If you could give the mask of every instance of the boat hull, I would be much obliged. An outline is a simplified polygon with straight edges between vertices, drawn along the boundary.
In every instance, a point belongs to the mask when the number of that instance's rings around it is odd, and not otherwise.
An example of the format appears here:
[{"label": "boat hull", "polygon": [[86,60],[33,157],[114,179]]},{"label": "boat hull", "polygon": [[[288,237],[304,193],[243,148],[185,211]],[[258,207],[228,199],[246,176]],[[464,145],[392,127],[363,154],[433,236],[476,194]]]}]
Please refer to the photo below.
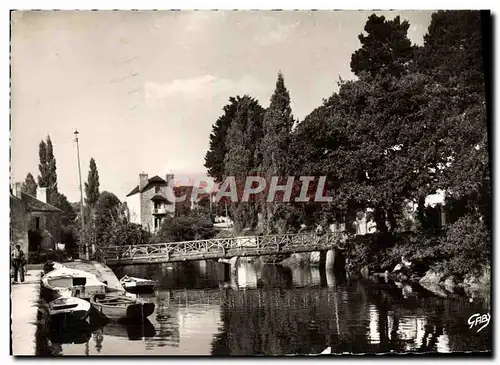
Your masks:
[{"label": "boat hull", "polygon": [[86,319],[91,308],[90,303],[81,299],[72,297],[67,298],[63,297],[53,301],[49,303],[49,314],[51,318],[55,320],[76,321]]},{"label": "boat hull", "polygon": [[128,303],[117,305],[112,305],[102,304],[97,301],[93,298],[91,301],[92,305],[98,313],[107,318],[114,321],[119,320],[128,319],[145,318],[149,316],[153,313],[155,307],[154,303],[148,303],[136,302],[132,301]]},{"label": "boat hull", "polygon": [[155,289],[155,285],[144,285],[128,286],[124,285],[124,289],[129,292],[134,293],[153,293]]},{"label": "boat hull", "polygon": [[148,293],[153,292],[157,284],[155,281],[144,279],[132,277],[124,276],[120,281],[124,289],[129,292],[136,293]]},{"label": "boat hull", "polygon": [[69,313],[55,313],[50,315],[51,319],[58,321],[68,321],[73,322],[85,320],[88,316],[89,315],[89,311],[81,310],[76,310]]}]

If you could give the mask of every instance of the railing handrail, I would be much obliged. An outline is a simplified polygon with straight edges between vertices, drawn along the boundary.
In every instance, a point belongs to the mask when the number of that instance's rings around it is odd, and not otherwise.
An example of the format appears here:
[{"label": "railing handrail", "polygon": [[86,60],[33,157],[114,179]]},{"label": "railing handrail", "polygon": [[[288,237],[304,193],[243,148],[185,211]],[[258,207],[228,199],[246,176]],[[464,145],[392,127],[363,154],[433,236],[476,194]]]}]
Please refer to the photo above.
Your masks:
[{"label": "railing handrail", "polygon": [[[157,247],[174,246],[178,246],[184,244],[192,244],[209,241],[214,243],[219,242],[226,241],[230,240],[235,241],[243,239],[258,239],[280,237],[293,236],[298,237],[303,236],[305,237],[316,236],[314,232],[306,232],[302,233],[297,233],[277,234],[261,236],[241,236],[221,238],[211,238],[194,240],[186,241],[170,242],[158,243],[152,243],[136,245],[118,245],[108,246],[102,249],[107,249],[119,247],[127,248],[130,247],[134,248],[143,247]],[[322,235],[316,237],[333,236],[337,236],[344,232],[332,232],[330,233],[325,233]]]}]

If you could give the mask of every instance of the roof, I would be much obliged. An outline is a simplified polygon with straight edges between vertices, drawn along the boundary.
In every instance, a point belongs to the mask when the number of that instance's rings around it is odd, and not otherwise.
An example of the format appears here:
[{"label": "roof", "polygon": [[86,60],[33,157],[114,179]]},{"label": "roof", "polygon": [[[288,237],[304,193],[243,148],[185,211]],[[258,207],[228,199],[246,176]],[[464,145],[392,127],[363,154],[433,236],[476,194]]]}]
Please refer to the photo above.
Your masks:
[{"label": "roof", "polygon": [[51,212],[60,212],[62,211],[58,208],[50,204],[41,201],[30,195],[23,192],[21,194],[22,200],[26,202],[27,203],[27,207],[30,211]]},{"label": "roof", "polygon": [[151,199],[151,200],[156,201],[167,201],[169,200],[165,197],[161,195],[158,194],[154,195]]},{"label": "roof", "polygon": [[138,184],[131,192],[126,195],[126,197],[136,194],[136,193],[145,191],[150,185],[157,184],[167,184],[166,180],[156,175],[155,177],[149,178],[147,183],[142,189],[141,191]]}]

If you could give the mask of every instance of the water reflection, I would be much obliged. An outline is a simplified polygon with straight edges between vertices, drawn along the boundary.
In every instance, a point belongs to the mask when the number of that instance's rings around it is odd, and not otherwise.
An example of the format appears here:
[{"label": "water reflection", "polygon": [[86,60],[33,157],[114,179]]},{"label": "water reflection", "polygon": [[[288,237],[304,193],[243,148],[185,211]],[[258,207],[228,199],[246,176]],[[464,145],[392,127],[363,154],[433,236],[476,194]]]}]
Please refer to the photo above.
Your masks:
[{"label": "water reflection", "polygon": [[487,327],[479,333],[469,329],[467,320],[471,314],[489,312],[489,299],[476,297],[472,303],[466,297],[440,298],[418,287],[404,286],[391,282],[361,282],[315,268],[303,268],[289,269],[240,260],[233,276],[223,264],[212,262],[126,267],[122,269],[121,274],[153,278],[160,282],[160,289],[153,295],[143,295],[143,299],[153,301],[156,305],[155,312],[143,323],[111,323],[82,325],[73,339],[70,330],[65,329],[66,339],[57,337],[59,332],[51,332],[52,346],[65,355],[141,355],[275,355],[319,353],[330,345],[333,353],[439,352],[491,350],[491,329]]}]

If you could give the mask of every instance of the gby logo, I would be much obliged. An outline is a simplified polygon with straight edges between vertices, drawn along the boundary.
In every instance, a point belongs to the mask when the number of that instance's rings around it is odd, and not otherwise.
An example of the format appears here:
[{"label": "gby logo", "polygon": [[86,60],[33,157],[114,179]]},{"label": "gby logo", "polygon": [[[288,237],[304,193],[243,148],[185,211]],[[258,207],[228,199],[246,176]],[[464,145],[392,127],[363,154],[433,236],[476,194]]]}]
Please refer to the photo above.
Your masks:
[{"label": "gby logo", "polygon": [[476,332],[478,333],[479,332],[486,327],[487,327],[490,321],[491,317],[492,316],[488,313],[482,315],[478,313],[476,313],[469,317],[468,322],[470,329],[477,326],[482,325]]}]

